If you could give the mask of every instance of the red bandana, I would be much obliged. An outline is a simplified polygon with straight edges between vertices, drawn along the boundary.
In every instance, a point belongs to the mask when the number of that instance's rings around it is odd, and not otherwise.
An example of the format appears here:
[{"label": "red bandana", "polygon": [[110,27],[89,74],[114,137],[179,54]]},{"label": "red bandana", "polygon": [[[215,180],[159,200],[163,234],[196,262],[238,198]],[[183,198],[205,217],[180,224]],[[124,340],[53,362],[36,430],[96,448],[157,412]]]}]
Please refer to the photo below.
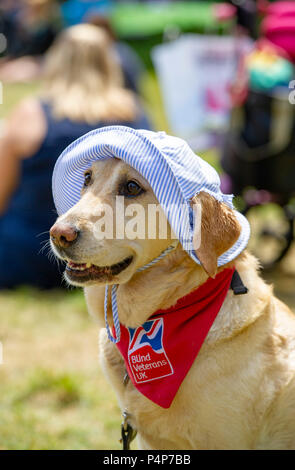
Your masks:
[{"label": "red bandana", "polygon": [[159,310],[147,321],[141,326],[137,328],[127,328],[121,325],[121,338],[117,346],[123,357],[128,374],[134,386],[149,399],[164,408],[169,408],[180,386],[193,363],[220,309],[228,291],[235,268],[222,270],[214,279],[210,278],[201,286],[186,296],[178,300],[175,306],[166,310]]}]

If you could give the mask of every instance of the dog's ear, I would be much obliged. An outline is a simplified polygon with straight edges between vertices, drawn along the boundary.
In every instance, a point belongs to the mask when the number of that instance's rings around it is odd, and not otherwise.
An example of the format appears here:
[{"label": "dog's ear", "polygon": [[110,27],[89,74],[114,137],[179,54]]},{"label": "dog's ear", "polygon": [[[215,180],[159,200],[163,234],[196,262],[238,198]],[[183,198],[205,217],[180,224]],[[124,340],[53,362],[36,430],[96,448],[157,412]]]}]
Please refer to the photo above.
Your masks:
[{"label": "dog's ear", "polygon": [[205,192],[201,192],[191,200],[196,222],[193,240],[193,245],[197,255],[204,269],[210,277],[215,277],[217,270],[217,263],[219,256],[228,250],[237,240],[241,231],[241,227],[232,210],[226,204],[218,202],[216,199]]}]

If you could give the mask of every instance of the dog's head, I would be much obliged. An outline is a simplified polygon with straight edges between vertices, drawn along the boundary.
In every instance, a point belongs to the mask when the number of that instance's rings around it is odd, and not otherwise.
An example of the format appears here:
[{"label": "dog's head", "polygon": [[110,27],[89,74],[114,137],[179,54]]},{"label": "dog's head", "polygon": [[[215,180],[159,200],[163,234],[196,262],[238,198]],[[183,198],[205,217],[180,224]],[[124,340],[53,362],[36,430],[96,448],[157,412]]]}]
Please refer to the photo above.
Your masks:
[{"label": "dog's head", "polygon": [[[65,276],[71,284],[83,286],[97,284],[119,284],[127,282],[139,268],[159,256],[173,241],[174,237],[170,226],[148,182],[134,169],[121,160],[113,158],[94,162],[84,175],[84,184],[79,202],[59,218],[50,231],[52,249],[57,256],[67,262]],[[195,227],[194,244],[196,253],[205,271],[212,277],[216,274],[218,257],[230,248],[238,239],[241,229],[233,211],[226,205],[217,201],[207,193],[203,192],[191,200],[191,205],[194,212],[203,216],[199,220],[200,225]]]}]

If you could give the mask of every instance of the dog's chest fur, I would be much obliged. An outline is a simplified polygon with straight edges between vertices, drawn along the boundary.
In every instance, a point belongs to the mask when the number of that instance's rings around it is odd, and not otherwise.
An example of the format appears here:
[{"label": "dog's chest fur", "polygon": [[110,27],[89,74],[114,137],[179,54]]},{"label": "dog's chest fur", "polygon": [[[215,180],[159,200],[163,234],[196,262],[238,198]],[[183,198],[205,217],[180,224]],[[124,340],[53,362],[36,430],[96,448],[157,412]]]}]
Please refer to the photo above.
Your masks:
[{"label": "dog's chest fur", "polygon": [[[258,276],[250,258],[246,258],[236,266],[249,290],[249,294],[242,296],[236,296],[230,291],[194,363],[179,390],[170,408],[164,409],[153,403],[138,392],[130,381],[124,386],[125,365],[117,347],[108,340],[105,329],[103,327],[100,334],[100,358],[104,371],[116,394],[122,413],[125,409],[131,415],[130,422],[138,432],[140,449],[290,449],[295,448],[295,367],[295,323],[294,316],[286,306],[273,297],[271,289]],[[103,310],[96,305],[86,294],[89,311],[102,317]]]}]

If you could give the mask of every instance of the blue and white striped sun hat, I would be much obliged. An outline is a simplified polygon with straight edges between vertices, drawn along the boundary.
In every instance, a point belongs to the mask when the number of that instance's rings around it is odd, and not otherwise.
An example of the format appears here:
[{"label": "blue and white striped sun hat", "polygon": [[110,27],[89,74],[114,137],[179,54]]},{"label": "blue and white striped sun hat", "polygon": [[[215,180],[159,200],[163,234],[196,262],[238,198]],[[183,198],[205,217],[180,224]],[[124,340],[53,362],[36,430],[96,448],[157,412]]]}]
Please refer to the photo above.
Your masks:
[{"label": "blue and white striped sun hat", "polygon": [[[63,214],[78,202],[84,179],[84,173],[95,161],[110,158],[119,158],[135,169],[148,181],[164,211],[174,233],[183,247],[189,254],[195,262],[200,263],[193,249],[192,210],[190,204],[191,198],[202,191],[209,193],[217,200],[225,203],[232,208],[232,195],[224,195],[220,189],[220,179],[216,171],[211,166],[192,151],[186,142],[179,138],[170,136],[163,132],[155,132],[144,130],[137,130],[122,126],[107,126],[90,132],[77,140],[67,147],[56,162],[53,174],[53,195],[57,211],[59,215]],[[218,266],[222,266],[236,258],[247,245],[250,233],[249,222],[240,212],[234,211],[242,229],[239,238],[231,248],[219,257]]]}]

